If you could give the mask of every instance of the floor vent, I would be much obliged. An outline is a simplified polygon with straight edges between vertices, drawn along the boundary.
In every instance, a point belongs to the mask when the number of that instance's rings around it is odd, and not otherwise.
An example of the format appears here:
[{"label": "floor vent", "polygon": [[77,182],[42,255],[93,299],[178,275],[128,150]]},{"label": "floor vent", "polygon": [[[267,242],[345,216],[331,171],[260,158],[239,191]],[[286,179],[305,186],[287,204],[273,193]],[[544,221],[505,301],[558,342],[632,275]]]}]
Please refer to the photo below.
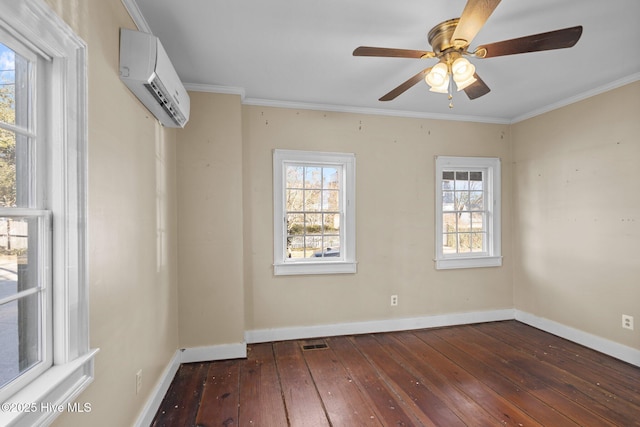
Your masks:
[{"label": "floor vent", "polygon": [[324,341],[317,341],[313,342],[303,343],[302,348],[304,351],[311,350],[327,349],[328,347],[327,343]]}]

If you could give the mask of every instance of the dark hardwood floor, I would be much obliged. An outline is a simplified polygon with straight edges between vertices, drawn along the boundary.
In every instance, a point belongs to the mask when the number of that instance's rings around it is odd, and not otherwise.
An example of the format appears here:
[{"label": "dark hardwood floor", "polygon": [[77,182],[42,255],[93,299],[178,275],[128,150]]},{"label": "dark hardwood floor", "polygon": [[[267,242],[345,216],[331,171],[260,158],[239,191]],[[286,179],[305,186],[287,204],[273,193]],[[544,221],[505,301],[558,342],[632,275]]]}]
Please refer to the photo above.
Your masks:
[{"label": "dark hardwood floor", "polygon": [[371,426],[640,426],[640,368],[620,361],[515,321],[508,321],[434,329],[249,345],[247,359],[186,364],[181,366],[153,422],[152,426]]}]

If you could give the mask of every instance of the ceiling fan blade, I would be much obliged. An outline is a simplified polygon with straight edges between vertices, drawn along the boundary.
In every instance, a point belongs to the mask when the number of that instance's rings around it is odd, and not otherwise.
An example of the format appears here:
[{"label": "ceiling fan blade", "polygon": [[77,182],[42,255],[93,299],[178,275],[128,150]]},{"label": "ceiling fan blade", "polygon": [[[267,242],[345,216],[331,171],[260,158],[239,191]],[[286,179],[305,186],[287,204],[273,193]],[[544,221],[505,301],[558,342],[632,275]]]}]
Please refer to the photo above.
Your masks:
[{"label": "ceiling fan blade", "polygon": [[423,59],[435,57],[435,53],[428,51],[414,50],[406,49],[386,48],[378,47],[360,46],[353,51],[353,56],[363,56],[386,57],[411,58]]},{"label": "ceiling fan blade", "polygon": [[473,39],[484,25],[487,20],[500,2],[500,0],[468,0],[457,25],[451,38],[453,45],[458,48],[463,48],[469,45]]},{"label": "ceiling fan blade", "polygon": [[567,48],[574,46],[580,38],[583,30],[582,25],[568,28],[512,39],[480,46],[476,50],[476,56],[482,58],[486,58],[516,54]]},{"label": "ceiling fan blade", "polygon": [[428,67],[412,77],[392,90],[388,93],[380,98],[379,97],[379,101],[387,101],[395,99],[398,96],[424,79],[426,74],[430,71],[432,67]]},{"label": "ceiling fan blade", "polygon": [[490,89],[480,77],[476,74],[474,74],[475,79],[476,77],[476,82],[465,88],[464,90],[469,99],[473,100],[489,93]]}]

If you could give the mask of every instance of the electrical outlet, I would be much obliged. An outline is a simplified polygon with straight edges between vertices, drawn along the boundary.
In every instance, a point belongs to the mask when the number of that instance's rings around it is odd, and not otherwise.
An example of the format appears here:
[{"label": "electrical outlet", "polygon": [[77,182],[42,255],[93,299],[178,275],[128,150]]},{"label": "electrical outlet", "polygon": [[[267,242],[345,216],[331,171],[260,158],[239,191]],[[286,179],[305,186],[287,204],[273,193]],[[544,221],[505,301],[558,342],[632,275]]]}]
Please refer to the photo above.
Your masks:
[{"label": "electrical outlet", "polygon": [[139,393],[142,387],[142,369],[141,369],[136,372],[136,395]]},{"label": "electrical outlet", "polygon": [[398,304],[398,295],[391,295],[390,305],[393,306],[397,306]]},{"label": "electrical outlet", "polygon": [[623,314],[622,317],[622,327],[626,329],[634,330],[634,320],[633,316]]}]

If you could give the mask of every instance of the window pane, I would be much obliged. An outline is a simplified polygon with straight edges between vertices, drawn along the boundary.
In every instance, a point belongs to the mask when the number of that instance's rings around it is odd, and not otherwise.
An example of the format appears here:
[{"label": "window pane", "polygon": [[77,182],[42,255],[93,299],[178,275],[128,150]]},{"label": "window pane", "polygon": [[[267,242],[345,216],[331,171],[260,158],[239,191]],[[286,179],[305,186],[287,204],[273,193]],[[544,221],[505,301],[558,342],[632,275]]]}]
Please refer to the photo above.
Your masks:
[{"label": "window pane", "polygon": [[303,188],[303,184],[304,168],[301,166],[286,166],[286,188]]},{"label": "window pane", "polygon": [[447,233],[455,232],[457,229],[457,214],[453,213],[444,213],[443,216],[443,228],[442,232]]},{"label": "window pane", "polygon": [[298,235],[304,233],[304,214],[287,214],[287,233],[290,235]]},{"label": "window pane", "polygon": [[454,193],[450,191],[444,191],[443,194],[442,198],[443,208],[444,211],[453,211],[455,206],[454,201],[455,203]]},{"label": "window pane", "polygon": [[287,189],[286,192],[286,207],[287,211],[294,211],[301,212],[303,209],[304,194],[303,190]]},{"label": "window pane", "polygon": [[454,194],[454,210],[460,211],[461,210],[468,209],[469,201],[469,192],[467,191],[456,191]]},{"label": "window pane", "polygon": [[321,201],[321,190],[304,190],[304,211],[320,211],[322,206]]},{"label": "window pane", "polygon": [[472,233],[471,236],[472,237],[471,248],[472,252],[480,252],[484,251],[484,238],[485,234],[483,233]]},{"label": "window pane", "polygon": [[0,387],[5,385],[41,360],[40,341],[40,293],[37,293],[0,305]]},{"label": "window pane", "polygon": [[475,212],[471,214],[471,227],[472,231],[476,232],[481,231],[485,231],[485,214],[483,213],[479,213]]},{"label": "window pane", "polygon": [[[0,129],[0,206],[5,207],[15,207],[17,199],[16,176],[16,137],[15,133],[6,130]],[[0,115],[2,108],[0,105]]]},{"label": "window pane", "polygon": [[469,194],[469,209],[472,210],[483,210],[484,208],[484,198],[483,194],[485,194],[481,191],[471,191]]},{"label": "window pane", "polygon": [[458,238],[458,252],[460,253],[464,253],[471,252],[471,248],[472,240],[471,233],[459,233]]},{"label": "window pane", "polygon": [[287,255],[288,258],[304,258],[304,237],[300,236],[301,237],[297,236],[293,237],[289,237],[287,240],[287,246],[288,244],[287,250],[288,254]]},{"label": "window pane", "polygon": [[16,56],[21,57],[12,50],[0,42],[0,121],[11,124],[16,124]]},{"label": "window pane", "polygon": [[305,253],[305,258],[311,257],[315,257],[316,252],[320,251],[322,247],[322,236],[306,236],[305,239],[305,245],[304,249]]},{"label": "window pane", "polygon": [[323,214],[323,230],[325,234],[339,234],[340,226],[340,214]]},{"label": "window pane", "polygon": [[457,234],[450,233],[447,233],[443,234],[443,253],[448,254],[456,253],[457,251]]},{"label": "window pane", "polygon": [[305,230],[306,234],[321,234],[322,230],[322,214],[305,214]]},{"label": "window pane", "polygon": [[322,168],[318,167],[305,167],[305,188],[322,188]]},{"label": "window pane", "polygon": [[483,179],[482,175],[483,175],[482,171],[471,171],[469,174],[469,180],[472,181],[482,181]]},{"label": "window pane", "polygon": [[38,267],[37,252],[28,250],[29,241],[37,247],[38,232],[38,218],[24,218],[0,217],[0,298],[15,293],[39,286],[37,271]]},{"label": "window pane", "polygon": [[339,182],[340,182],[338,169],[333,167],[324,167],[323,170],[323,189],[331,189],[335,190],[339,189]]},{"label": "window pane", "polygon": [[31,96],[30,79],[30,61],[0,42],[0,122],[11,124],[26,129],[30,129],[31,105],[30,100]]},{"label": "window pane", "polygon": [[340,211],[340,203],[339,190],[323,190],[323,205],[322,207],[323,211],[329,211],[336,212]]}]

